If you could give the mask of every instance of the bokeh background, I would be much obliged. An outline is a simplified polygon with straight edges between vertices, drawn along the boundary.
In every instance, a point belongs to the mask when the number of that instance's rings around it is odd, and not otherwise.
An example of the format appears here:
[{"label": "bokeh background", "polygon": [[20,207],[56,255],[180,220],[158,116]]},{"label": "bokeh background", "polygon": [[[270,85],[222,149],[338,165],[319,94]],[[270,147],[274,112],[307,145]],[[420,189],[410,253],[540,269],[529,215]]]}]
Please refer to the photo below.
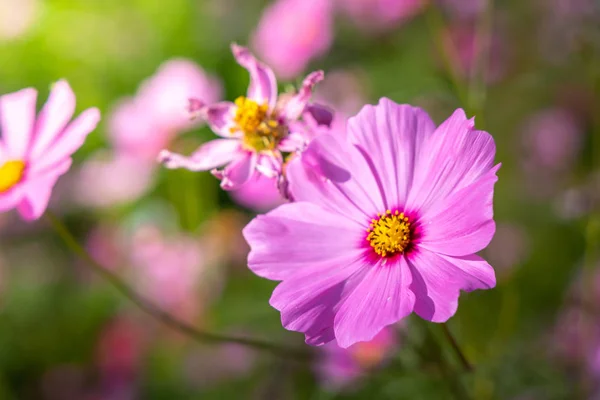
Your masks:
[{"label": "bokeh background", "polygon": [[[153,319],[127,300],[66,248],[45,220],[26,225],[13,213],[0,215],[0,399],[357,399],[600,399],[600,168],[600,1],[589,0],[203,0],[0,0],[0,94],[32,86],[45,98],[52,82],[65,77],[77,93],[79,110],[98,105],[104,119],[77,154],[75,167],[61,180],[53,195],[51,209],[60,216],[94,257],[150,301],[201,330],[258,339],[304,350],[310,357],[278,356],[240,344],[199,342]],[[438,123],[460,106],[496,139],[501,167],[495,195],[496,237],[482,255],[497,269],[498,286],[493,290],[463,294],[458,312],[448,325],[476,370],[466,374],[437,326],[412,317],[368,343],[343,351],[332,346],[308,348],[301,334],[284,331],[268,300],[275,283],[256,277],[245,267],[247,248],[240,231],[254,213],[266,211],[282,201],[269,182],[230,194],[221,191],[211,174],[163,169],[153,161],[162,147],[187,153],[214,135],[184,113],[190,95],[211,102],[245,94],[248,73],[234,62],[229,43],[248,45],[257,56],[275,69],[283,91],[295,87],[307,72],[322,68],[327,74],[314,96],[346,117],[383,97],[424,107]]]}]

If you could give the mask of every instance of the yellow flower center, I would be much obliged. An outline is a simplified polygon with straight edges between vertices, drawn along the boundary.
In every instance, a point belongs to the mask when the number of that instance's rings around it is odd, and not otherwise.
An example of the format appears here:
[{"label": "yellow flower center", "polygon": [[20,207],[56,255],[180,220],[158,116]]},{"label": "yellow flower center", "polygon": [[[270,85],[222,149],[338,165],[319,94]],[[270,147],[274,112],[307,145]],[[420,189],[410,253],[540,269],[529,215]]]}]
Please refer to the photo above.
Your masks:
[{"label": "yellow flower center", "polygon": [[25,168],[25,162],[18,160],[14,160],[5,162],[0,168],[0,193],[7,191],[21,181]]},{"label": "yellow flower center", "polygon": [[231,128],[231,133],[241,130],[244,134],[242,141],[245,147],[256,152],[269,151],[274,150],[279,142],[287,132],[285,126],[280,124],[275,113],[269,113],[268,104],[266,103],[260,105],[253,100],[240,96],[234,101],[237,107],[234,120],[238,127]]},{"label": "yellow flower center", "polygon": [[404,251],[410,243],[411,237],[411,229],[409,219],[402,213],[398,211],[392,212],[388,209],[384,215],[378,214],[379,219],[372,219],[370,226],[367,230],[368,234],[367,239],[376,253],[382,257],[391,256]]}]

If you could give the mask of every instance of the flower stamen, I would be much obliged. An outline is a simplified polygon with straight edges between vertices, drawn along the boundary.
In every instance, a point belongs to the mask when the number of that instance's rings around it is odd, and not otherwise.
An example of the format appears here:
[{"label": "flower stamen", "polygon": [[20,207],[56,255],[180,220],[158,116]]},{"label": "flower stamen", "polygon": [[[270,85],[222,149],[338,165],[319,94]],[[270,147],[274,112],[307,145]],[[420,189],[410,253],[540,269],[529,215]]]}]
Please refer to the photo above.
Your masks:
[{"label": "flower stamen", "polygon": [[257,152],[274,150],[279,142],[287,132],[285,126],[280,123],[275,113],[269,113],[269,108],[267,103],[259,105],[256,101],[240,96],[234,101],[237,107],[235,115],[233,119],[237,126],[230,129],[232,134],[240,130],[244,134],[242,141],[245,147],[249,149]]},{"label": "flower stamen", "polygon": [[0,193],[6,192],[21,181],[23,177],[25,168],[25,162],[18,160],[12,160],[4,163],[0,168]]},{"label": "flower stamen", "polygon": [[378,214],[379,219],[373,219],[367,231],[368,233],[367,239],[375,252],[382,257],[390,256],[404,252],[410,243],[411,239],[411,225],[408,218],[403,212],[387,210],[384,214]]}]

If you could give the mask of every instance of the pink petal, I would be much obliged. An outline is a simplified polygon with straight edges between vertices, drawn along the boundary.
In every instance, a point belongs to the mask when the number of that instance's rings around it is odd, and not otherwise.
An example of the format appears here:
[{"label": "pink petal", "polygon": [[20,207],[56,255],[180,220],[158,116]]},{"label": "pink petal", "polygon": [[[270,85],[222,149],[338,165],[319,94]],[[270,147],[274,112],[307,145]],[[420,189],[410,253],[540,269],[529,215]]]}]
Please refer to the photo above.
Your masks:
[{"label": "pink petal", "polygon": [[55,137],[53,143],[41,154],[39,159],[32,166],[32,171],[38,173],[61,163],[66,159],[70,158],[72,154],[82,146],[86,138],[96,127],[100,119],[100,111],[96,108],[90,108],[81,113],[78,118],[68,125],[59,137]]},{"label": "pink petal", "polygon": [[285,152],[293,152],[303,150],[306,145],[307,141],[303,135],[299,133],[293,132],[287,136],[283,139],[281,141],[278,145],[278,150]]},{"label": "pink petal", "polygon": [[362,281],[342,304],[335,317],[334,329],[338,345],[343,348],[347,348],[357,342],[372,340],[382,329],[401,320],[412,312],[415,300],[415,296],[409,289],[412,279],[408,265],[404,256],[383,261],[368,267]]},{"label": "pink petal", "polygon": [[478,289],[489,289],[495,286],[495,274],[493,268],[481,258],[475,255],[471,255],[460,258],[442,256],[428,251],[418,251],[410,254],[408,260],[413,279],[410,289],[414,292],[416,298],[414,310],[421,318],[434,322],[444,322],[454,315],[458,306],[459,290],[471,291]]},{"label": "pink petal", "polygon": [[24,159],[29,149],[34,127],[35,119],[37,91],[33,89],[29,88],[9,94],[0,97],[0,125],[2,132],[2,139],[4,143],[6,152],[6,157],[13,159]]},{"label": "pink petal", "polygon": [[228,102],[220,102],[208,106],[202,109],[201,112],[212,130],[218,135],[227,138],[236,137],[236,134],[231,132],[231,128],[236,128],[233,119],[236,107],[234,103]]},{"label": "pink petal", "polygon": [[71,159],[66,159],[58,165],[42,175],[33,178],[27,181],[23,184],[24,188],[24,194],[23,198],[18,206],[19,213],[24,220],[30,221],[39,219],[45,211],[48,205],[52,192],[52,190],[60,176],[64,174],[70,167],[72,163]]},{"label": "pink petal", "polygon": [[393,208],[404,205],[413,181],[413,172],[420,156],[423,144],[436,128],[434,124],[425,111],[408,105],[399,105],[386,98],[382,98],[377,106],[366,105],[355,117],[349,119],[347,125],[349,141],[360,149],[369,162],[374,176],[381,188],[381,192],[385,194],[385,208]]},{"label": "pink petal", "polygon": [[493,237],[495,230],[495,223],[493,219],[493,195],[494,185],[497,180],[496,172],[500,166],[500,164],[487,173],[484,177],[469,186],[464,188],[441,201],[434,207],[426,211],[418,221],[422,228],[422,236],[419,247],[435,252],[455,256],[461,256],[475,253],[486,247]]},{"label": "pink petal", "polygon": [[360,226],[340,215],[326,210],[316,205],[304,202],[297,202],[283,205],[264,215],[260,215],[250,222],[242,232],[251,249],[248,259],[248,265],[251,270],[258,275],[273,280],[280,280],[285,279],[301,269],[316,264],[330,264],[341,258],[346,258],[349,254],[358,259],[361,251],[357,245],[361,240],[364,233]]},{"label": "pink petal", "polygon": [[222,172],[221,188],[224,190],[233,190],[237,189],[250,180],[251,177],[256,173],[257,157],[256,153],[252,152],[246,152],[241,154],[238,158],[231,162]]},{"label": "pink petal", "polygon": [[365,266],[363,261],[354,255],[347,255],[336,260],[331,260],[327,263],[321,263],[304,268],[277,286],[270,300],[270,304],[281,312],[282,325],[289,330],[304,332],[306,339],[306,343],[312,345],[322,345],[334,339],[334,323],[336,310],[361,281],[362,276],[365,272]]},{"label": "pink petal", "polygon": [[312,95],[314,86],[324,79],[324,71],[315,71],[308,75],[304,80],[299,92],[287,102],[283,111],[283,115],[288,121],[292,121],[298,119],[306,109],[308,103]]},{"label": "pink petal", "polygon": [[192,155],[188,157],[165,150],[161,151],[158,157],[158,162],[162,163],[167,168],[171,169],[184,168],[193,171],[205,171],[225,165],[229,163],[240,155],[240,142],[233,139],[217,139],[206,143],[199,147]]},{"label": "pink petal", "polygon": [[63,131],[68,123],[71,119],[75,110],[76,101],[74,93],[68,83],[64,80],[60,80],[52,85],[50,95],[39,115],[36,127],[36,135],[31,152],[33,159],[37,158],[43,154]]},{"label": "pink petal", "polygon": [[414,182],[407,203],[407,208],[415,210],[425,210],[439,201],[443,201],[449,195],[473,183],[492,168],[496,149],[493,138],[487,132],[473,130],[473,120],[467,120],[463,110],[457,110],[454,114],[438,127],[424,145],[416,164]]},{"label": "pink petal", "polygon": [[23,197],[23,185],[16,185],[8,191],[0,193],[0,212],[5,212],[13,209],[17,207]]},{"label": "pink petal", "polygon": [[356,148],[345,143],[334,135],[328,134],[322,134],[313,140],[301,157],[302,165],[288,166],[288,175],[291,191],[296,201],[309,201],[340,212],[350,217],[367,223],[373,215],[386,210],[380,190],[364,157]]},{"label": "pink petal", "polygon": [[248,88],[247,97],[255,101],[260,104],[268,103],[271,110],[275,108],[278,92],[276,79],[274,73],[269,67],[260,62],[251,54],[247,48],[234,44],[232,44],[232,51],[236,61],[250,73],[250,83]]}]

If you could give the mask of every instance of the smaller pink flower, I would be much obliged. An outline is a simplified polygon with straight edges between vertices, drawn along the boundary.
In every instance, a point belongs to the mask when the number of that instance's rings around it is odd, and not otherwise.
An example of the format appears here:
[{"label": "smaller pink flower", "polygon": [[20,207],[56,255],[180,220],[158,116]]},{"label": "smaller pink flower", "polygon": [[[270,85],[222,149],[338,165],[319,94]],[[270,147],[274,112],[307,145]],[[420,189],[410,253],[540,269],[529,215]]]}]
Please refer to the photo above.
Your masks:
[{"label": "smaller pink flower", "polygon": [[154,160],[159,152],[178,134],[192,128],[197,125],[199,121],[192,121],[188,112],[189,99],[193,97],[206,104],[214,103],[220,99],[222,90],[220,82],[191,61],[184,59],[173,59],[161,65],[155,75],[143,82],[134,98],[127,98],[120,102],[113,111],[109,121],[109,133],[111,142],[118,152],[132,157]]},{"label": "smaller pink flower", "polygon": [[72,163],[71,155],[81,147],[89,133],[94,130],[101,116],[98,109],[92,108],[85,111],[73,122],[69,123],[75,110],[75,96],[67,82],[62,79],[53,85],[49,99],[36,119],[37,90],[29,88],[0,97],[0,125],[2,132],[0,143],[0,212],[16,208],[24,220],[36,220],[46,211],[53,188],[57,181],[70,167]]},{"label": "smaller pink flower", "polygon": [[394,25],[399,24],[415,16],[422,10],[425,3],[423,0],[337,0],[338,7],[342,9],[360,28],[373,31],[380,31],[392,28]]},{"label": "smaller pink flower", "polygon": [[324,55],[331,46],[333,39],[333,9],[331,0],[278,0],[266,8],[253,37],[252,42],[258,53],[275,71],[281,78],[292,79],[301,73],[312,59]]},{"label": "smaller pink flower", "polygon": [[[274,73],[271,69],[254,58],[246,48],[233,44],[232,50],[237,62],[249,71],[251,80],[246,97],[239,96],[234,103],[222,102],[204,107],[199,112],[216,134],[223,137],[204,144],[189,157],[163,150],[157,159],[168,168],[184,168],[194,171],[210,171],[221,180],[221,187],[226,190],[238,189],[258,174],[273,178],[280,175],[283,161],[281,153],[295,151],[302,140],[299,134],[290,130],[290,125],[301,118],[307,107],[314,85],[323,79],[323,71],[313,72],[306,77],[298,93],[287,98],[283,96],[278,99],[277,84]],[[224,165],[224,169],[216,169]]]},{"label": "smaller pink flower", "polygon": [[324,385],[336,389],[342,386],[348,385],[360,378],[364,373],[382,366],[389,358],[397,346],[395,332],[393,328],[385,328],[376,335],[372,340],[365,342],[359,342],[346,349],[340,347],[334,343],[328,343],[322,347],[322,352],[317,369]]}]

